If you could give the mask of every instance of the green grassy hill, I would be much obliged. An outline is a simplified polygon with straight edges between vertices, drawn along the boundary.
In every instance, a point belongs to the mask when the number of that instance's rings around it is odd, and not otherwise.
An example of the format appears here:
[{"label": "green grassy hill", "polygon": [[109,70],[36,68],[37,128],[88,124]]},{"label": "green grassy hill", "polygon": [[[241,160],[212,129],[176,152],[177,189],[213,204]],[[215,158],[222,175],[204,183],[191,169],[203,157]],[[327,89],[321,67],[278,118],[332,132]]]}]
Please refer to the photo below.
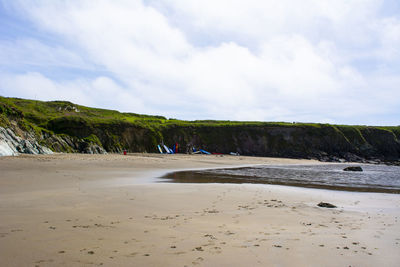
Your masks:
[{"label": "green grassy hill", "polygon": [[124,149],[133,152],[157,152],[156,145],[163,142],[168,145],[180,143],[180,152],[185,152],[188,148],[193,146],[218,153],[238,152],[245,155],[309,158],[316,158],[324,160],[335,160],[342,158],[352,160],[365,159],[398,160],[400,155],[400,127],[386,127],[354,126],[306,123],[263,122],[217,121],[204,120],[200,121],[189,121],[170,119],[160,116],[154,116],[131,113],[122,113],[117,111],[85,107],[64,101],[52,101],[48,102],[11,98],[0,97],[0,126],[6,128],[10,127],[33,133],[41,144],[49,147],[55,151],[74,152],[84,152],[87,147],[95,144],[110,152],[119,152]]}]

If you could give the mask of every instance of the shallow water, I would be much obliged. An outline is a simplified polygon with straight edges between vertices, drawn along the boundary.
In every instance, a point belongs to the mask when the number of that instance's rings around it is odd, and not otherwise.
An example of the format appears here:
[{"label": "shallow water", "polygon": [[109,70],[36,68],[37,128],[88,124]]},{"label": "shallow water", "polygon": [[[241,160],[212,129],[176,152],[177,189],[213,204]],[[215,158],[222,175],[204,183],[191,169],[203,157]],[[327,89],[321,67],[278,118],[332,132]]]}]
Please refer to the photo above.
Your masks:
[{"label": "shallow water", "polygon": [[350,191],[373,192],[400,193],[400,166],[394,166],[378,165],[360,164],[364,172],[347,172],[342,170],[351,164],[325,164],[323,165],[268,165],[252,167],[236,168],[215,169],[196,171],[186,171],[170,173],[162,177],[167,179],[171,182],[186,183],[247,183],[272,184],[319,188]]}]

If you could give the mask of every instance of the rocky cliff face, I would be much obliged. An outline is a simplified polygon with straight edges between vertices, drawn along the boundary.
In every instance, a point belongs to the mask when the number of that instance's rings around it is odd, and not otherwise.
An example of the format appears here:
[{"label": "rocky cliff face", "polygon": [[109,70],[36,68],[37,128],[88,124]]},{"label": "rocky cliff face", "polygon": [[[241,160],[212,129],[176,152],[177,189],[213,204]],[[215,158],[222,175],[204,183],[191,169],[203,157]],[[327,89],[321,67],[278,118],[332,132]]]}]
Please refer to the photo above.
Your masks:
[{"label": "rocky cliff face", "polygon": [[103,147],[96,144],[68,136],[64,135],[42,134],[44,135],[38,136],[32,132],[25,131],[19,128],[15,122],[13,126],[6,128],[0,127],[0,156],[14,156],[20,154],[52,154],[53,152],[69,152],[93,154],[103,154],[107,153]]},{"label": "rocky cliff face", "polygon": [[52,154],[53,152],[48,148],[44,146],[38,144],[33,135],[27,134],[23,137],[17,136],[14,131],[10,128],[6,129],[0,126],[0,156],[12,156],[17,155],[21,153],[32,154]]},{"label": "rocky cliff face", "polygon": [[158,152],[157,145],[163,142],[169,147],[178,142],[180,154],[187,152],[193,147],[211,152],[227,154],[231,152],[237,152],[243,155],[306,158],[313,158],[325,161],[400,161],[400,127],[345,126],[324,124],[280,123],[213,121],[183,121],[161,117],[83,107],[69,102],[58,101],[46,102],[0,97],[0,133],[0,154],[12,155],[18,153],[50,153],[50,150],[56,152],[94,153],[119,152],[126,150],[130,152]]},{"label": "rocky cliff face", "polygon": [[[158,131],[132,125],[128,123],[121,123],[91,126],[87,126],[80,124],[75,127],[69,125],[67,129],[53,128],[53,130],[82,138],[90,133],[96,136],[100,145],[110,152],[119,152],[125,149],[131,152],[158,152],[156,146],[162,142],[170,146],[179,143],[181,153],[187,153],[191,147],[201,148],[211,152],[227,154],[231,152],[237,152],[244,155],[302,158],[311,158],[328,161],[397,161],[400,157],[400,142],[398,136],[392,131],[370,127],[358,128],[347,126],[342,127],[329,125],[321,125],[317,127],[301,125],[283,126],[178,126],[161,127]],[[80,132],[80,128],[86,129]]]},{"label": "rocky cliff face", "polygon": [[374,161],[397,161],[400,157],[400,139],[392,132],[387,130],[367,127],[360,130],[346,126],[347,127],[339,127],[327,125],[319,127],[303,126],[299,126],[293,125],[292,127],[288,126],[275,126],[271,127],[255,126],[211,127],[190,128],[192,127],[169,129],[163,131],[164,140],[166,140],[170,143],[178,142],[183,147],[191,146],[200,147],[211,152],[223,153],[236,152],[245,155],[304,158],[313,158],[325,161],[361,161],[365,160]]},{"label": "rocky cliff face", "polygon": [[86,125],[84,121],[60,119],[56,122],[52,121],[48,129],[55,132],[51,134],[44,131],[39,137],[31,133],[24,132],[18,136],[12,128],[7,129],[0,127],[0,155],[14,155],[19,153],[44,154],[55,152],[95,153],[120,152],[126,149],[130,152],[157,152],[156,145],[162,142],[170,146],[179,142],[181,153],[187,153],[191,147],[201,148],[211,152],[228,154],[233,151],[243,155],[301,158],[312,158],[324,161],[398,161],[400,157],[400,144],[399,137],[395,132],[371,127],[358,128],[323,125],[319,127],[293,125],[292,127],[288,126],[205,126],[198,127],[186,126],[179,126],[161,127],[158,131],[125,123]]}]

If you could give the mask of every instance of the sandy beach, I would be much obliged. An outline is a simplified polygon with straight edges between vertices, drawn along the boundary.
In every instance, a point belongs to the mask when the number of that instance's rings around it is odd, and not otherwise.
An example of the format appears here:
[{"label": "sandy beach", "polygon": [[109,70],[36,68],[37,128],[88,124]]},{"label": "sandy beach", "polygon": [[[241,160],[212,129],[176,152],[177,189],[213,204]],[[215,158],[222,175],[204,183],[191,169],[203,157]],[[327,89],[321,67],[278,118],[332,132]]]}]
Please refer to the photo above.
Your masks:
[{"label": "sandy beach", "polygon": [[[228,184],[179,184],[160,181],[156,178],[170,171],[262,164],[321,164],[317,161],[287,159],[232,156],[135,154],[129,155],[110,155],[55,154],[51,155],[7,157],[0,157],[0,266],[220,266],[400,266],[400,195],[394,194],[345,192],[272,185]],[[339,208],[331,209],[316,207],[320,201],[335,204]]]}]

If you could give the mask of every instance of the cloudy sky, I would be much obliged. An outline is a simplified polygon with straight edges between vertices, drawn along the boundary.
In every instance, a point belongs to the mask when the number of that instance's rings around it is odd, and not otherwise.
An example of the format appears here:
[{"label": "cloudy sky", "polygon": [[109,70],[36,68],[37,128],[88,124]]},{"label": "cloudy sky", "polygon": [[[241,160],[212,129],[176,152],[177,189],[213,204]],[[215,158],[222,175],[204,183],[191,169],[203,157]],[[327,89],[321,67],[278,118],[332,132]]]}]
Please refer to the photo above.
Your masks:
[{"label": "cloudy sky", "polygon": [[0,0],[0,95],[42,100],[67,100],[84,105],[184,119],[211,119],[320,122],[347,124],[400,125],[400,1],[396,0],[216,0],[51,0]]}]

